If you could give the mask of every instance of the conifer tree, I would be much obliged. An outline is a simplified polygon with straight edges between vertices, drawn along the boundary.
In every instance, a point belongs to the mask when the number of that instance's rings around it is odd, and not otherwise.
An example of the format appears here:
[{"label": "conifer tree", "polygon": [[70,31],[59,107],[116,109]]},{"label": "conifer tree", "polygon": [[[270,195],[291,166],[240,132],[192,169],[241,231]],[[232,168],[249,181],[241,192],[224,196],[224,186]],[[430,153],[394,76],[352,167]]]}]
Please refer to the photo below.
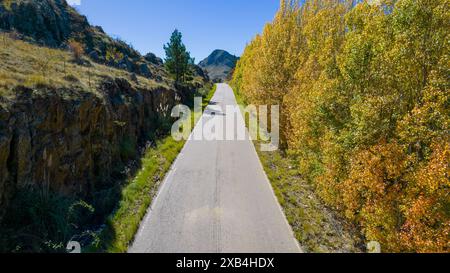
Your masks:
[{"label": "conifer tree", "polygon": [[183,83],[188,75],[190,75],[191,67],[194,62],[182,41],[182,34],[177,29],[173,32],[168,44],[164,46],[165,54],[166,52],[165,66],[174,79],[176,83]]}]

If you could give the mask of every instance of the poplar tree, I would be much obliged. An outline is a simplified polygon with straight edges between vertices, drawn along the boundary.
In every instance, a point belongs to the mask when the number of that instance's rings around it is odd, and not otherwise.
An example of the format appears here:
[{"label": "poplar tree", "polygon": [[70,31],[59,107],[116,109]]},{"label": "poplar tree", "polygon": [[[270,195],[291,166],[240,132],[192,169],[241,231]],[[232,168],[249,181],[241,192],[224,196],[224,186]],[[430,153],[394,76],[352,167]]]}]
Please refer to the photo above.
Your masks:
[{"label": "poplar tree", "polygon": [[246,48],[235,70],[232,85],[249,104],[281,104],[281,137],[290,155],[294,155],[299,173],[313,185],[317,193],[328,206],[335,208],[350,221],[359,226],[367,241],[378,241],[386,252],[449,252],[448,235],[450,231],[450,183],[447,175],[450,158],[450,138],[448,132],[450,124],[448,61],[450,26],[449,0],[307,0],[303,1],[281,0],[280,9],[275,18]]}]

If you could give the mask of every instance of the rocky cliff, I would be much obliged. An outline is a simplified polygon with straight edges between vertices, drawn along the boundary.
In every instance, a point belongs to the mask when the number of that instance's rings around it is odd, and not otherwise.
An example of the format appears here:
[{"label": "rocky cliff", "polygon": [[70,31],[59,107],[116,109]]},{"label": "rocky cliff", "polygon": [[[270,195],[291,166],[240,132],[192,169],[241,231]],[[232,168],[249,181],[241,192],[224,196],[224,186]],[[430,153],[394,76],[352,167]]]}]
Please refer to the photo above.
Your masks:
[{"label": "rocky cliff", "polygon": [[[108,204],[95,206],[103,202],[103,193],[109,191],[120,194],[121,183],[127,178],[124,174],[131,163],[139,158],[140,148],[154,140],[161,134],[167,133],[167,125],[170,124],[170,112],[175,104],[190,100],[194,92],[209,81],[198,66],[192,81],[182,86],[176,86],[165,71],[163,61],[152,53],[142,56],[125,42],[113,39],[103,32],[101,28],[91,26],[84,16],[79,14],[63,0],[10,0],[0,1],[0,229],[6,221],[1,220],[9,217],[21,218],[11,213],[13,207],[23,205],[17,197],[23,192],[27,193],[35,190],[49,192],[70,199],[78,199],[92,202],[100,222],[117,204],[118,198],[105,198],[111,200]],[[72,53],[67,50],[65,45],[69,39],[74,39],[83,44],[87,56],[83,56],[83,62],[77,62]],[[114,64],[106,60],[106,51],[112,47],[123,54],[123,59]],[[15,235],[15,226],[21,226],[22,219],[18,219],[11,234]],[[0,236],[0,252],[2,248],[2,236]],[[40,212],[31,213],[39,218]]]},{"label": "rocky cliff", "polygon": [[179,101],[179,97],[175,91],[160,87],[152,90],[134,88],[125,78],[110,78],[103,81],[99,87],[98,94],[80,89],[58,89],[50,87],[42,87],[38,90],[19,86],[14,89],[15,96],[11,98],[0,97],[0,215],[3,215],[10,199],[16,190],[37,185],[62,194],[83,197],[88,197],[100,189],[110,187],[117,182],[114,175],[121,171],[128,160],[132,159],[138,146],[148,140],[159,127],[163,120],[169,118],[172,107]]}]

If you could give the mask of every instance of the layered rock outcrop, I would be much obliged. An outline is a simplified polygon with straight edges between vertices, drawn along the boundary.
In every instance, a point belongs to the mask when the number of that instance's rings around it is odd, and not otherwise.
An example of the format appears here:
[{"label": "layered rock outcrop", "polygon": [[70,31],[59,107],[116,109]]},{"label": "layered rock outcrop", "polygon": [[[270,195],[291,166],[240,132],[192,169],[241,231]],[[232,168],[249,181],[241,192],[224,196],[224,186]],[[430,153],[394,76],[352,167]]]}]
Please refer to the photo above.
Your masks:
[{"label": "layered rock outcrop", "polygon": [[126,79],[106,79],[95,93],[82,90],[59,90],[48,86],[33,90],[23,87],[16,87],[14,98],[0,98],[0,219],[4,213],[9,201],[16,190],[31,185],[37,185],[67,195],[85,197],[91,195],[99,189],[111,186],[118,181],[114,177],[131,158],[138,145],[144,143],[160,126],[161,121],[169,118],[172,107],[179,102],[180,98],[176,91],[160,87],[153,90],[136,90]]}]

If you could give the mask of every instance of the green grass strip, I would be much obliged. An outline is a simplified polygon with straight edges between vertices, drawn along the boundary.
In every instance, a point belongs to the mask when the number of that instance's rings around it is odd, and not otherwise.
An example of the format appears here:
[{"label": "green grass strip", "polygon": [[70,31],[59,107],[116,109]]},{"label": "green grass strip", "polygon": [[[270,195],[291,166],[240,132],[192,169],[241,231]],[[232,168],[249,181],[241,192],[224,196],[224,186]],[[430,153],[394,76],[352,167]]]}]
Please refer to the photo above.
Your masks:
[{"label": "green grass strip", "polygon": [[[127,251],[129,246],[138,230],[141,222],[145,216],[150,205],[171,166],[184,146],[185,141],[175,141],[171,135],[161,140],[157,141],[155,148],[149,149],[142,160],[142,167],[134,179],[125,186],[122,191],[122,197],[117,210],[109,217],[106,227],[101,233],[99,242],[89,251],[102,251],[116,253],[123,253]],[[203,108],[205,108],[209,103],[216,90],[216,85],[215,85],[203,99]]]}]

